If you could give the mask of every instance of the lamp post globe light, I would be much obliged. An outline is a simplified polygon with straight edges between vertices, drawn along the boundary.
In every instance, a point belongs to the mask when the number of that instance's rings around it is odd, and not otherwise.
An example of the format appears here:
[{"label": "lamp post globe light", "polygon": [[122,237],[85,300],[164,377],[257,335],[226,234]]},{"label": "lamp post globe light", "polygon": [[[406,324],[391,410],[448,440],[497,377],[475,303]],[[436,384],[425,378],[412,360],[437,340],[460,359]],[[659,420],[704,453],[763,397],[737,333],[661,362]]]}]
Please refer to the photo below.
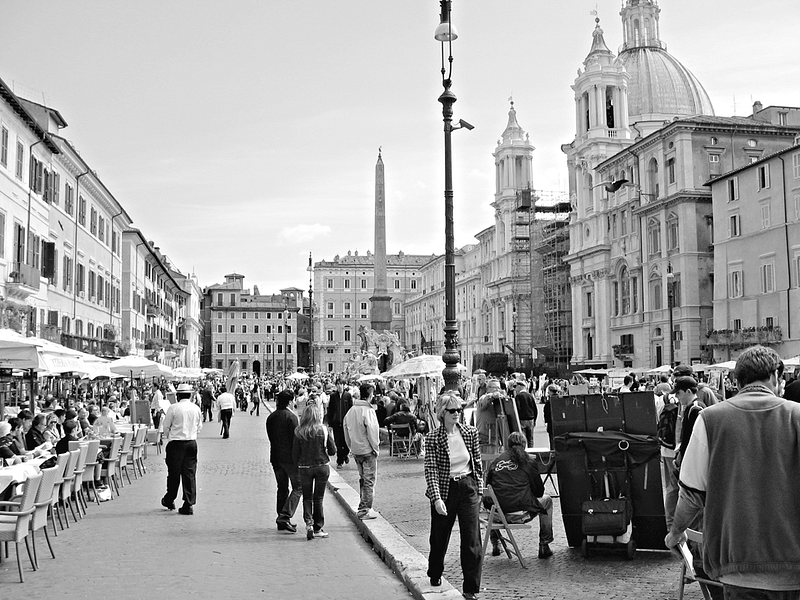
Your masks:
[{"label": "lamp post globe light", "polygon": [[[472,125],[462,120],[454,127],[452,123],[453,105],[457,98],[451,90],[452,54],[452,41],[457,39],[458,35],[451,22],[451,0],[440,0],[441,11],[440,22],[435,31],[434,38],[441,43],[441,68],[443,91],[438,100],[442,105],[442,110],[444,125],[445,191],[445,297],[444,350],[443,359],[445,366],[442,372],[445,390],[454,390],[458,388],[459,376],[457,366],[460,357],[458,349],[458,329],[455,311],[455,258],[454,241],[451,131],[462,128],[473,129]],[[445,59],[445,44],[447,48],[447,59]]]}]

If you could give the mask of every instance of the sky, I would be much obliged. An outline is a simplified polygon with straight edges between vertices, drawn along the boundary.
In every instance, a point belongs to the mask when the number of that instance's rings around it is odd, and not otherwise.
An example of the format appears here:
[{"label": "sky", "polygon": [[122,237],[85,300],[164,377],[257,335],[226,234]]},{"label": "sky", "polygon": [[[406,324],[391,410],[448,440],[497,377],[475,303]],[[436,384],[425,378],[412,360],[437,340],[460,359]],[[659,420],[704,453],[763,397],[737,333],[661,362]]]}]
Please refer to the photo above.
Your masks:
[{"label": "sky", "polygon": [[[441,103],[441,47],[433,38],[439,12],[438,0],[69,0],[0,0],[0,77],[21,96],[57,109],[70,125],[60,133],[71,141],[149,240],[153,240],[182,273],[196,273],[201,286],[222,282],[227,273],[245,274],[245,284],[267,294],[289,286],[308,288],[308,253],[315,262],[351,252],[374,251],[374,173],[379,147],[385,164],[387,252],[436,255],[444,252],[444,165]],[[507,122],[510,97],[514,100],[518,121],[536,148],[532,166],[537,190],[567,192],[566,158],[559,148],[574,138],[574,102],[571,86],[590,48],[596,10],[609,48],[616,52],[622,41],[619,0],[453,0],[452,21],[460,37],[452,44],[454,116],[476,127],[452,133],[455,246],[474,243],[474,235],[493,223],[494,150]],[[800,3],[793,0],[661,0],[660,36],[670,52],[696,75],[711,97],[717,116],[750,115],[755,99],[769,105],[800,106],[800,65],[795,56]]]}]

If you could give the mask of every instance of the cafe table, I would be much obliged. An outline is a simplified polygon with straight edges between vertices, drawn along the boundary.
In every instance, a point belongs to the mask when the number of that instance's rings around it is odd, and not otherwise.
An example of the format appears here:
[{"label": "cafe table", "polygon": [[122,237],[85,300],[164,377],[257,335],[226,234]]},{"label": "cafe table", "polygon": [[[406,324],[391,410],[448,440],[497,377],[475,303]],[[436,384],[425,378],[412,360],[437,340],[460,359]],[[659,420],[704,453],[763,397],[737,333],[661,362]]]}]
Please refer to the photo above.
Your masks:
[{"label": "cafe table", "polygon": [[24,483],[30,476],[36,475],[40,470],[40,465],[50,457],[48,456],[38,458],[30,459],[28,461],[5,467],[0,468],[0,496],[4,495],[7,489],[14,484]]}]

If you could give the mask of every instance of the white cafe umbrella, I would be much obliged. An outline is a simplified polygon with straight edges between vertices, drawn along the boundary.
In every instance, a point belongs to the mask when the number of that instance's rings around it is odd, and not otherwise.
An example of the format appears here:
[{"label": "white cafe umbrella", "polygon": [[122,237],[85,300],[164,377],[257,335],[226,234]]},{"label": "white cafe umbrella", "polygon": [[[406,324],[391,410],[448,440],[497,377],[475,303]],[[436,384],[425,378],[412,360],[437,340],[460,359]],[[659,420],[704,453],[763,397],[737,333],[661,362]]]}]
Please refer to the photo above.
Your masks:
[{"label": "white cafe umbrella", "polygon": [[130,355],[125,357],[112,361],[109,366],[111,372],[135,378],[142,375],[146,378],[162,377],[172,377],[172,369],[166,365],[161,364],[139,356]]}]

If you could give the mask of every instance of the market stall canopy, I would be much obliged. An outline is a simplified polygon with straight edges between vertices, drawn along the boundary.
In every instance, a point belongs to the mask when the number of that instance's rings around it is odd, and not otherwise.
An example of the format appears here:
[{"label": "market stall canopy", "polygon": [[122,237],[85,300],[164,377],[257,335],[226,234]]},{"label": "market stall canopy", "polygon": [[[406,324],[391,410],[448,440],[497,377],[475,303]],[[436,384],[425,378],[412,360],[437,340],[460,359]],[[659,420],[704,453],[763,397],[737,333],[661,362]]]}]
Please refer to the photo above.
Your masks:
[{"label": "market stall canopy", "polygon": [[190,379],[194,380],[206,377],[200,368],[182,367],[178,367],[173,369],[173,374],[176,379]]},{"label": "market stall canopy", "polygon": [[306,373],[296,372],[288,376],[287,379],[296,381],[299,380],[303,380],[308,379],[309,376]]},{"label": "market stall canopy", "polygon": [[[411,379],[428,376],[441,376],[445,364],[441,356],[437,355],[421,355],[402,362],[382,374],[386,379]],[[465,367],[459,363],[457,366],[460,372],[465,372]]]},{"label": "market stall canopy", "polygon": [[88,373],[88,367],[82,359],[81,352],[41,338],[27,337],[9,329],[0,329],[0,361],[5,365],[19,369],[32,369],[50,375],[72,372],[82,375]]},{"label": "market stall canopy", "polygon": [[795,356],[797,357],[787,358],[789,359],[784,359],[784,366],[789,366],[796,367],[800,366],[800,356]]},{"label": "market stall canopy", "polygon": [[360,376],[357,381],[359,382],[370,381],[378,381],[386,379],[382,374],[366,374]]},{"label": "market stall canopy", "polygon": [[163,377],[172,378],[172,369],[166,365],[161,364],[139,356],[133,356],[131,355],[112,361],[109,366],[111,372],[125,376],[136,377],[143,376],[146,378]]},{"label": "market stall canopy", "polygon": [[669,373],[674,369],[669,365],[663,365],[648,371],[647,370],[647,374],[665,374]]},{"label": "market stall canopy", "polygon": [[720,363],[710,365],[709,369],[713,369],[732,370],[736,367],[736,361],[727,361]]},{"label": "market stall canopy", "polygon": [[589,368],[580,370],[574,372],[582,375],[587,375],[604,376],[608,374],[608,369],[600,369]]}]

